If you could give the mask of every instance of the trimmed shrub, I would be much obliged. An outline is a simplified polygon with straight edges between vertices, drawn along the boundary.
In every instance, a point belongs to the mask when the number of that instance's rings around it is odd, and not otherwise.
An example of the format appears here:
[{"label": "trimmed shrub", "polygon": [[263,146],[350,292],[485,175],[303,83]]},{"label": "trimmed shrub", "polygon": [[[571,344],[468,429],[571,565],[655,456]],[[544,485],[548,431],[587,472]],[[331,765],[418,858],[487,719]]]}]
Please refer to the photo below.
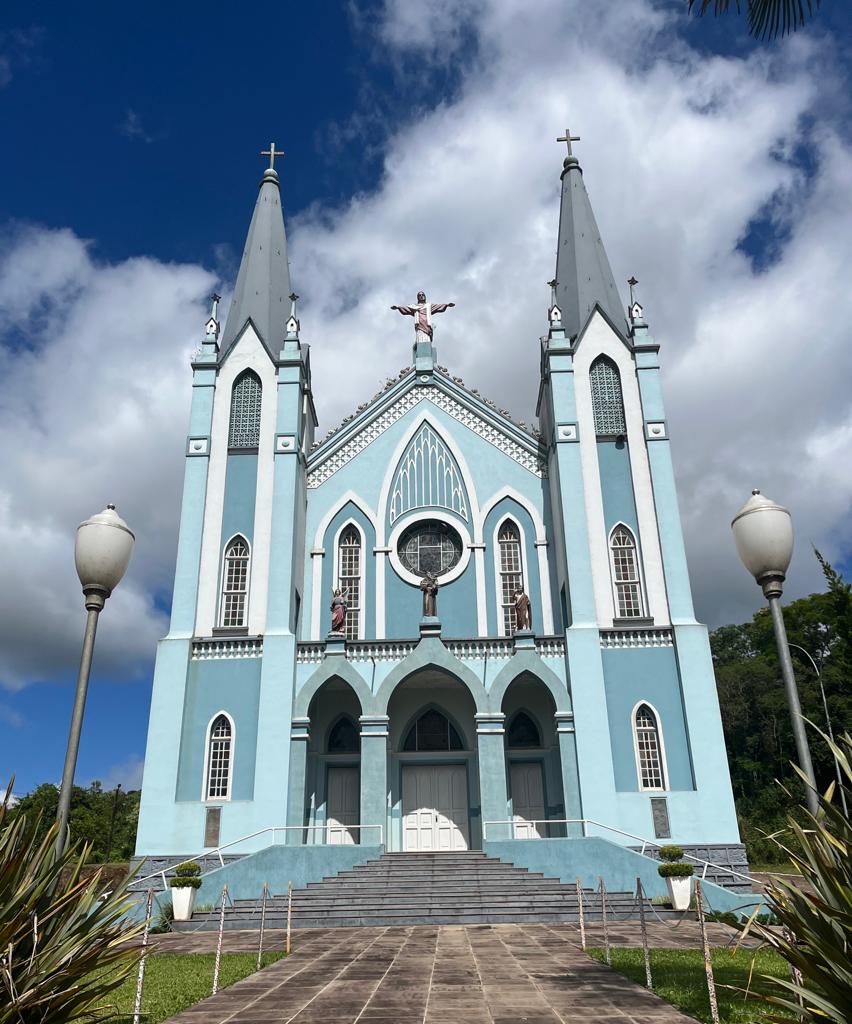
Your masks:
[{"label": "trimmed shrub", "polygon": [[175,869],[176,876],[186,877],[189,876],[200,876],[201,872],[201,867],[196,861],[188,861],[178,865]]},{"label": "trimmed shrub", "polygon": [[202,882],[200,877],[194,876],[175,876],[170,879],[170,886],[174,888],[193,888],[197,889],[201,887]]},{"label": "trimmed shrub", "polygon": [[658,852],[661,860],[668,862],[673,862],[682,860],[684,853],[683,848],[677,845],[666,845],[659,848]]},{"label": "trimmed shrub", "polygon": [[688,877],[693,875],[694,871],[693,865],[685,862],[670,862],[661,864],[658,868],[658,872],[661,877]]}]

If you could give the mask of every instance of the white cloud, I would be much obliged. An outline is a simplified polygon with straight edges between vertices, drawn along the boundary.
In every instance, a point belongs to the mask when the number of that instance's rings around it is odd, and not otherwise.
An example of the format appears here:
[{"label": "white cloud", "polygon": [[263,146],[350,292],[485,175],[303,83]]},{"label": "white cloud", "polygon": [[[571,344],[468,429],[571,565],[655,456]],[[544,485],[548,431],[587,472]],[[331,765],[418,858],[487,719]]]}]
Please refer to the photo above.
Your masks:
[{"label": "white cloud", "polygon": [[131,755],[123,761],[111,766],[99,779],[104,791],[114,790],[119,784],[125,792],[141,789],[144,763],[144,759],[137,755]]}]

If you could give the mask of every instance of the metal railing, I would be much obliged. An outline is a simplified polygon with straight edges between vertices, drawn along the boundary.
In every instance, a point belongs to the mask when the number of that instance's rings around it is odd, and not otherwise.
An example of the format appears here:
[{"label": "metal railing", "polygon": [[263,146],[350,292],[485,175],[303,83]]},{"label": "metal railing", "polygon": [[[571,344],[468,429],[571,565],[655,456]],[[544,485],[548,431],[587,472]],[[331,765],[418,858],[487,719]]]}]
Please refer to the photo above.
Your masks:
[{"label": "metal railing", "polygon": [[[304,833],[319,831],[327,833],[329,837],[335,835],[351,834],[352,831],[377,830],[379,834],[378,845],[384,846],[384,827],[380,824],[370,824],[334,825],[325,824],[319,825],[285,826],[271,826],[243,836],[230,842],[214,848],[207,848],[192,856],[176,859],[174,863],[141,878],[134,879],[133,886],[138,888],[151,879],[161,878],[164,891],[168,891],[167,873],[180,864],[195,860],[204,860],[217,856],[221,867],[225,866],[223,852],[250,840],[271,833],[271,841],[269,845],[278,845],[277,833],[299,832]],[[318,842],[313,844],[298,844],[301,845],[337,845],[339,844]]]},{"label": "metal railing", "polygon": [[[543,838],[535,831],[538,825],[581,825],[583,837],[589,837],[587,827],[592,826],[630,839],[641,844],[640,854],[644,855],[648,847],[659,849],[665,844],[644,838],[594,820],[585,819],[511,819],[483,821],[483,843],[487,840],[488,826],[512,826],[514,839],[522,840]],[[701,879],[706,878],[708,868],[742,879],[752,884],[759,884],[758,880],[726,866],[720,865],[684,852],[683,859],[702,866]],[[517,834],[519,830],[526,831],[526,834]]]}]

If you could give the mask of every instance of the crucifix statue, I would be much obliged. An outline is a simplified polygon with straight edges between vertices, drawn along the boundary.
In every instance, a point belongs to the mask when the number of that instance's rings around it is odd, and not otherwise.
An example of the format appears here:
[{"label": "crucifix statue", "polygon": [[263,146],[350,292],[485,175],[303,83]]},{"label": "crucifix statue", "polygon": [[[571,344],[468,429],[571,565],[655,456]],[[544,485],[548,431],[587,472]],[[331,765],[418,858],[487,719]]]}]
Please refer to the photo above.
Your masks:
[{"label": "crucifix statue", "polygon": [[415,331],[415,342],[426,341],[432,342],[433,334],[431,317],[437,313],[441,313],[455,306],[455,303],[428,303],[424,291],[418,291],[416,304],[403,306],[393,305],[390,309],[397,310],[401,315],[414,317]]}]

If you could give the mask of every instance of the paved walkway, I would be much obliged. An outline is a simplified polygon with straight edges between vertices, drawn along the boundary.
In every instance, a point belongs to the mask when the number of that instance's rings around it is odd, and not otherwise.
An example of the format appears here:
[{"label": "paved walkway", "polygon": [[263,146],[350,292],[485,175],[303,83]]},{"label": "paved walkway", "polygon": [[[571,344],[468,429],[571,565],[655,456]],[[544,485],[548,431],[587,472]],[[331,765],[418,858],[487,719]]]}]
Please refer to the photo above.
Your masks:
[{"label": "paved walkway", "polygon": [[518,925],[407,927],[316,930],[298,933],[299,946],[291,956],[201,1002],[171,1020],[183,1024],[319,1024],[568,1024],[676,1024],[693,1020],[644,989],[585,955],[577,946],[574,926]]}]

